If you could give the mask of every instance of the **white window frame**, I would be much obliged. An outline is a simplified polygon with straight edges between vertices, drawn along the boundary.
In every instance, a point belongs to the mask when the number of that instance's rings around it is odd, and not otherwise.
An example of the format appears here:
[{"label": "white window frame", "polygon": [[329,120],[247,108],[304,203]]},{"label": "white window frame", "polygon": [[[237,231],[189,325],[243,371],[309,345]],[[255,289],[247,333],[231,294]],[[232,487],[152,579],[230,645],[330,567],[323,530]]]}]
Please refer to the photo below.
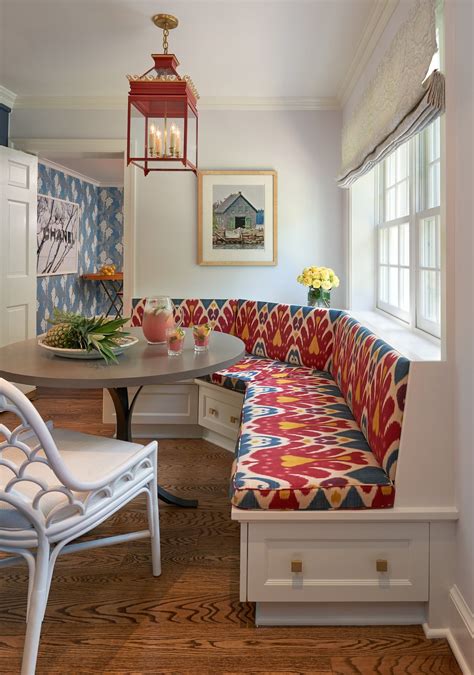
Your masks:
[{"label": "white window frame", "polygon": [[[380,163],[374,172],[375,184],[375,268],[376,272],[375,305],[377,310],[396,318],[415,331],[436,340],[440,340],[444,313],[443,271],[444,261],[442,219],[442,203],[434,208],[425,208],[428,193],[427,186],[426,163],[423,158],[425,150],[425,132],[422,132],[408,141],[409,163],[409,215],[388,221],[385,220],[386,209],[385,200],[385,163]],[[409,223],[409,259],[410,307],[408,311],[382,301],[380,297],[380,267],[385,264],[380,262],[380,234],[382,229],[398,226],[405,223]],[[420,272],[425,269],[432,269],[438,273],[439,285],[440,323],[430,321],[420,315],[421,297]],[[436,217],[439,235],[438,239],[440,249],[437,253],[438,266],[434,268],[425,268],[420,263],[420,229],[422,221],[431,217]],[[440,130],[440,144],[441,148],[440,173],[443,165],[443,132],[441,119]],[[398,259],[398,269],[405,268]],[[399,276],[399,297],[400,295],[400,274]],[[442,177],[440,190],[442,194]]]}]

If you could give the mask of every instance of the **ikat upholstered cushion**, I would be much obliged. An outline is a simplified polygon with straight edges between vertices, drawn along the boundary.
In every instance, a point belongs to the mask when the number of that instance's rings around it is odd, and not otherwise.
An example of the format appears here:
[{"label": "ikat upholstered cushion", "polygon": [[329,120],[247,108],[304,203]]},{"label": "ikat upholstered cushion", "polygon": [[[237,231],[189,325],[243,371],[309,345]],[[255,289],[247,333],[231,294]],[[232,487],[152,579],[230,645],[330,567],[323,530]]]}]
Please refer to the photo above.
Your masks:
[{"label": "ikat upholstered cushion", "polygon": [[307,368],[295,366],[271,359],[257,357],[252,355],[246,355],[242,360],[227,369],[218,371],[202,378],[201,379],[234,391],[244,393],[248,385],[263,378],[267,381],[271,380],[277,384],[311,381],[313,371]]},{"label": "ikat upholstered cushion", "polygon": [[395,491],[393,484],[373,453],[332,377],[326,372],[312,373],[310,382],[276,384],[263,378],[247,388],[243,406],[241,432],[238,441],[231,485],[231,501],[234,506],[247,509],[312,510],[386,508],[393,507]]},{"label": "ikat upholstered cushion", "polygon": [[345,399],[378,461],[392,480],[394,480],[399,449],[409,369],[409,361],[372,333],[353,318],[343,314],[336,323],[333,362],[331,372]]},{"label": "ikat upholstered cushion", "polygon": [[235,334],[245,342],[247,352],[254,355],[321,370],[328,370],[331,364],[335,322],[342,312],[338,310],[330,310],[276,303],[269,303],[247,300],[239,300],[237,312]]}]

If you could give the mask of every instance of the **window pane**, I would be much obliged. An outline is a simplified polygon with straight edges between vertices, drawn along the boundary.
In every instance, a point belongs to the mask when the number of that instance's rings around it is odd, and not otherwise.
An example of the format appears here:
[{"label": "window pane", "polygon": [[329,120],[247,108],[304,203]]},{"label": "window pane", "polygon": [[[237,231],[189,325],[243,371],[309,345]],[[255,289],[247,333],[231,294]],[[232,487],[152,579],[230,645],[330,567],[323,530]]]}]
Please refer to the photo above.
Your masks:
[{"label": "window pane", "polygon": [[440,205],[440,162],[436,162],[428,166],[427,187],[428,187],[427,202],[427,208],[434,208]]},{"label": "window pane", "polygon": [[420,267],[436,267],[437,265],[438,234],[437,219],[434,217],[423,219],[420,223]]},{"label": "window pane", "polygon": [[409,236],[409,223],[405,223],[399,226],[400,234],[400,243],[399,247],[400,251],[400,265],[409,266],[410,262],[409,247],[410,247]]},{"label": "window pane", "polygon": [[440,274],[438,271],[426,270],[420,270],[420,304],[419,311],[422,318],[435,323],[440,323]]},{"label": "window pane", "polygon": [[385,183],[386,187],[392,186],[396,180],[396,157],[394,152],[385,160]]},{"label": "window pane", "polygon": [[409,212],[408,197],[408,182],[409,181],[405,180],[397,185],[397,192],[396,217],[398,218],[406,216]]},{"label": "window pane", "polygon": [[399,230],[398,226],[393,226],[389,228],[389,263],[392,265],[398,265],[398,239],[399,235],[398,230]]},{"label": "window pane", "polygon": [[380,266],[379,271],[379,297],[382,302],[388,303],[388,267],[384,266]]},{"label": "window pane", "polygon": [[388,232],[387,228],[381,228],[379,231],[379,262],[382,264],[388,264]]},{"label": "window pane", "polygon": [[389,276],[388,303],[398,308],[399,298],[398,276],[399,272],[398,267],[389,267]]},{"label": "window pane", "polygon": [[438,117],[426,130],[426,156],[429,163],[439,159],[440,155],[440,120]]},{"label": "window pane", "polygon": [[409,269],[404,268],[400,270],[400,308],[403,310],[408,312],[410,308],[410,294],[409,273]]},{"label": "window pane", "polygon": [[396,178],[397,182],[407,178],[409,172],[408,169],[408,143],[406,143],[396,150]]},{"label": "window pane", "polygon": [[385,204],[385,220],[388,221],[393,220],[396,216],[396,186],[386,191]]}]

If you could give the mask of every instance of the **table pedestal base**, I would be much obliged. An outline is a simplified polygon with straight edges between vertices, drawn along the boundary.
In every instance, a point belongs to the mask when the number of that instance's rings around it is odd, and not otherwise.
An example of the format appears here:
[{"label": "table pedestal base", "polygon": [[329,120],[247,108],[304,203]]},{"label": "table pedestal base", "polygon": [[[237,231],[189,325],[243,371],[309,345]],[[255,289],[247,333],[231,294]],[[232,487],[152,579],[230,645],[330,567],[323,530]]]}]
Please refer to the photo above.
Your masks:
[{"label": "table pedestal base", "polygon": [[[114,405],[116,416],[116,436],[118,440],[133,442],[131,425],[134,406],[142,387],[139,387],[130,403],[127,387],[119,387],[117,388],[109,388],[108,390]],[[180,498],[170,493],[159,485],[158,487],[158,497],[167,504],[178,506],[185,508],[196,508],[199,501]]]}]

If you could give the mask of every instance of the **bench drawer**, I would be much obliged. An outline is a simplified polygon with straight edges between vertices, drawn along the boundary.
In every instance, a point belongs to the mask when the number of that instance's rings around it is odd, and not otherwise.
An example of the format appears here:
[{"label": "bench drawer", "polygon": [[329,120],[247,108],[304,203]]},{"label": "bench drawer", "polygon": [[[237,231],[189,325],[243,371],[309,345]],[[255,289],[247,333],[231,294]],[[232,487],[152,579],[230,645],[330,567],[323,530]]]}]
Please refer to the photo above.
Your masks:
[{"label": "bench drawer", "polygon": [[200,425],[226,437],[231,439],[236,440],[239,432],[242,403],[242,395],[233,392],[229,393],[221,388],[204,386],[199,386],[199,416],[198,420]]},{"label": "bench drawer", "polygon": [[429,523],[320,523],[292,524],[259,522],[248,524],[248,601],[313,602],[425,601],[428,597],[429,541]]}]

